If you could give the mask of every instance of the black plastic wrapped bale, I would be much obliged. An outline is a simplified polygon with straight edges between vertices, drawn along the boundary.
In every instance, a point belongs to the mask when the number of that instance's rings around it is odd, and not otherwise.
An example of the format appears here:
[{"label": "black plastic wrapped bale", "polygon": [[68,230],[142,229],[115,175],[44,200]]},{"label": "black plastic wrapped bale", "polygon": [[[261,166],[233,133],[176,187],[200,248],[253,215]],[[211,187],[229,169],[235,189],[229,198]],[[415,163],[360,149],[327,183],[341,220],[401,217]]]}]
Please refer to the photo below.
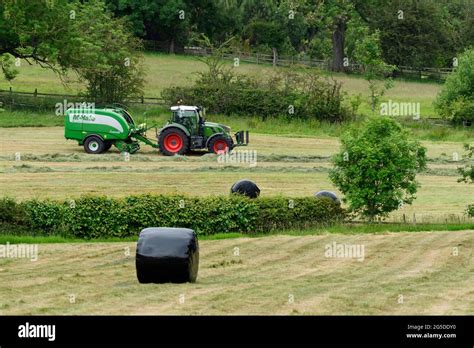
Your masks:
[{"label": "black plastic wrapped bale", "polygon": [[234,183],[232,187],[231,188],[231,193],[244,195],[250,198],[256,198],[260,195],[260,190],[257,185],[253,182],[249,180],[241,180],[235,183]]},{"label": "black plastic wrapped bale", "polygon": [[138,281],[141,283],[166,283],[170,282],[174,283],[195,282],[197,277],[199,264],[199,247],[197,237],[193,230],[185,228],[159,228],[151,227],[141,231],[137,245],[136,258],[136,268]]},{"label": "black plastic wrapped bale", "polygon": [[332,200],[336,203],[339,204],[341,204],[340,200],[334,192],[328,191],[323,190],[316,193],[315,196],[319,198],[324,197],[328,198]]}]

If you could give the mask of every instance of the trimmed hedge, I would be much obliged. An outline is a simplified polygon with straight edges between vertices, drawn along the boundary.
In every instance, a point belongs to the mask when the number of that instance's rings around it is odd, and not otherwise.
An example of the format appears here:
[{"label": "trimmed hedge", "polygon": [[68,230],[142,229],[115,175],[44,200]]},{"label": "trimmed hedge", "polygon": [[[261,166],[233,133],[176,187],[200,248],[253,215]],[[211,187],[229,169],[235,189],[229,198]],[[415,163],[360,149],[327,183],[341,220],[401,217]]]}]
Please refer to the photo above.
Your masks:
[{"label": "trimmed hedge", "polygon": [[136,236],[144,227],[185,227],[194,229],[197,233],[206,235],[218,233],[238,232],[247,233],[262,233],[291,228],[300,228],[333,223],[345,217],[345,211],[331,200],[312,197],[290,199],[283,197],[260,198],[254,200],[235,195],[227,196],[193,197],[174,195],[140,195],[121,198],[112,198],[101,196],[84,196],[72,201],[29,200],[19,203],[9,198],[0,198],[0,225],[13,226],[30,229],[35,235],[51,235],[56,234],[87,239],[94,238],[121,237]]}]

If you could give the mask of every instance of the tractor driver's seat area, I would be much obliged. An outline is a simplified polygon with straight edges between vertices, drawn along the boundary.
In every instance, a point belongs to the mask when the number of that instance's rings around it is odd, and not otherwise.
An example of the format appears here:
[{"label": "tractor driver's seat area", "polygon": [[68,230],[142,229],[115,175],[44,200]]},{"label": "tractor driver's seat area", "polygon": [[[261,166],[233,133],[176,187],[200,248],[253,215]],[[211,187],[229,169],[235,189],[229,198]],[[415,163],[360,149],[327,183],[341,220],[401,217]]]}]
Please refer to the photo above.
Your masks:
[{"label": "tractor driver's seat area", "polygon": [[203,135],[203,133],[205,121],[204,117],[202,116],[203,108],[201,107],[197,107],[198,121],[198,135]]}]

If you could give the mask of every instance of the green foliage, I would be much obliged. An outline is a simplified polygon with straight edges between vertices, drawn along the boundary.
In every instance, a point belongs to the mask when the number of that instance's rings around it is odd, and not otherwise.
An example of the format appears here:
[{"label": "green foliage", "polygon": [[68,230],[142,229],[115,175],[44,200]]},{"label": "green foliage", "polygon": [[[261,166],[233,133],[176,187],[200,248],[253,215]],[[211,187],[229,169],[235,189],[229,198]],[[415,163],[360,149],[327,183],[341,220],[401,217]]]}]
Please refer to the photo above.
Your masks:
[{"label": "green foliage", "polygon": [[14,79],[18,74],[19,73],[18,69],[14,69],[14,59],[12,55],[8,53],[6,53],[2,55],[0,53],[0,68],[6,80],[10,81]]},{"label": "green foliage", "polygon": [[127,97],[138,97],[143,95],[144,73],[141,65],[142,57],[138,52],[141,47],[140,41],[134,37],[128,30],[124,19],[115,19],[106,11],[103,2],[99,0],[94,0],[77,6],[77,17],[73,22],[71,32],[75,38],[70,48],[74,53],[68,62],[68,66],[75,70],[81,79],[86,81],[87,87],[87,96],[98,103],[125,102]]},{"label": "green foliage", "polygon": [[[458,168],[458,170],[462,177],[457,181],[459,182],[474,183],[474,165],[470,165],[469,167],[468,165],[463,168]],[[467,152],[465,158],[469,159],[474,158],[474,146],[470,146],[469,144],[465,144],[464,147]]]},{"label": "green foliage", "polygon": [[472,217],[474,217],[474,204],[470,205],[468,205],[467,210],[467,214]]},{"label": "green foliage", "polygon": [[32,1],[28,0],[8,1],[0,1],[0,43],[0,55],[7,53],[17,58],[30,59],[35,61],[45,67],[54,67],[55,64],[61,64],[69,57],[66,53],[68,46],[73,39],[70,35],[70,27],[72,23],[69,19],[70,12],[73,8],[72,2],[65,0],[58,0],[54,1],[42,0]]},{"label": "green foliage", "polygon": [[383,61],[380,46],[380,39],[378,30],[371,34],[365,31],[361,38],[357,42],[354,51],[354,55],[357,62],[363,66],[363,70],[364,78],[369,82],[370,98],[370,103],[372,108],[372,112],[374,112],[381,98],[384,94],[386,90],[392,87],[392,80],[386,77],[392,73],[395,67],[387,64]]},{"label": "green foliage", "polygon": [[0,200],[0,223],[15,224],[19,224],[23,223],[23,211],[17,202],[13,198],[7,197],[2,197]]},{"label": "green foliage", "polygon": [[35,235],[48,235],[55,234],[84,239],[137,236],[142,228],[157,226],[193,228],[199,235],[210,235],[218,233],[266,233],[279,229],[326,224],[341,220],[345,215],[340,206],[328,200],[311,197],[290,199],[282,197],[251,200],[245,197],[232,195],[228,197],[216,196],[198,198],[182,196],[148,195],[140,195],[116,199],[100,196],[85,196],[73,201],[64,202],[31,200],[18,204],[13,199],[4,198],[0,200],[0,211],[2,215],[0,225],[15,225],[22,228],[31,228]]},{"label": "green foliage", "polygon": [[66,224],[65,228],[67,232],[74,236],[82,238],[98,238],[102,236],[115,237],[128,236],[127,223],[123,201],[109,198],[104,196],[84,196],[70,203],[66,213]]},{"label": "green foliage", "polygon": [[426,149],[416,141],[410,139],[408,135],[396,121],[388,118],[377,118],[369,121],[360,128],[353,127],[341,137],[342,146],[339,153],[333,157],[334,168],[330,174],[330,178],[333,182],[345,196],[344,200],[348,202],[352,211],[372,221],[376,216],[385,217],[392,211],[397,209],[403,204],[411,204],[415,198],[418,184],[415,180],[416,172],[426,167]]},{"label": "green foliage", "polygon": [[26,224],[32,229],[35,234],[39,231],[42,231],[48,234],[54,233],[60,231],[65,221],[65,205],[52,201],[46,201],[32,200],[22,203],[21,204],[21,208],[24,212],[26,219]]},{"label": "green foliage", "polygon": [[0,66],[5,77],[9,80],[13,79],[17,72],[12,65],[12,57],[35,61],[43,67],[52,69],[65,77],[67,70],[72,69],[76,71],[81,79],[87,83],[87,96],[99,103],[122,102],[128,97],[143,96],[143,74],[140,64],[141,57],[138,51],[141,47],[139,40],[130,33],[125,19],[115,19],[105,8],[103,1],[93,0],[85,2],[61,0],[52,1],[46,0],[34,1],[21,0],[17,1],[0,1]]},{"label": "green foliage", "polygon": [[471,125],[474,121],[474,98],[468,98],[461,96],[452,102],[448,108],[448,109],[451,114],[450,120],[455,124],[462,124],[466,123],[467,125]]},{"label": "green foliage", "polygon": [[390,64],[417,67],[451,67],[452,59],[456,52],[464,45],[468,45],[472,39],[459,34],[469,26],[468,12],[472,12],[472,5],[461,0],[452,0],[448,2],[438,1],[418,1],[406,0],[392,1],[376,0],[362,2],[362,12],[366,18],[370,18],[369,24],[372,30],[380,30],[382,52],[384,60]]},{"label": "green foliage", "polygon": [[[458,172],[461,174],[461,178],[457,181],[459,182],[463,182],[472,184],[473,182],[474,184],[474,165],[470,164],[472,165],[467,165],[464,167],[458,168]],[[469,144],[465,144],[465,149],[467,153],[465,157],[469,159],[474,158],[474,146],[470,146]],[[470,216],[474,217],[474,204],[470,205],[468,205],[467,210],[467,214]]]},{"label": "green foliage", "polygon": [[436,108],[443,117],[455,123],[461,123],[464,121],[474,122],[474,48],[471,48],[460,55],[458,59],[458,66],[454,72],[449,75],[435,103]]},{"label": "green foliage", "polygon": [[257,202],[259,209],[259,217],[257,221],[256,231],[261,232],[280,230],[286,229],[305,228],[310,226],[330,224],[342,219],[340,206],[325,198],[317,199],[313,197],[309,197],[289,199],[285,197],[273,197],[271,198],[259,198]]},{"label": "green foliage", "polygon": [[168,104],[173,105],[180,101],[185,104],[194,105],[204,105],[210,112],[231,115],[259,116],[263,119],[272,116],[285,115],[305,119],[314,119],[322,121],[339,122],[347,120],[353,117],[353,113],[344,103],[344,94],[341,89],[341,84],[335,80],[321,79],[317,72],[308,71],[305,75],[284,71],[264,79],[235,73],[231,69],[224,66],[219,56],[223,51],[222,46],[217,50],[218,54],[203,60],[208,66],[210,71],[201,74],[195,84],[189,87],[172,87],[162,90],[162,97]]}]

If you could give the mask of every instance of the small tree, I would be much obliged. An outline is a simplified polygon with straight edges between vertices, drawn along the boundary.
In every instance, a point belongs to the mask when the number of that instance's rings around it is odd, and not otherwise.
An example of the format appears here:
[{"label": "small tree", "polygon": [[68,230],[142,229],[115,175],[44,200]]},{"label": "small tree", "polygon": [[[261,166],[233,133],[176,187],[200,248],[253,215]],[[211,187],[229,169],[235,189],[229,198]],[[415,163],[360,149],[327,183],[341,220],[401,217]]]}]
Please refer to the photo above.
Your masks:
[{"label": "small tree", "polygon": [[387,78],[388,75],[392,73],[395,67],[384,62],[382,58],[382,53],[380,47],[379,31],[376,31],[371,34],[366,33],[361,39],[356,42],[354,53],[355,58],[358,63],[362,64],[364,77],[369,84],[371,109],[373,113],[381,98],[385,93],[385,91],[393,86],[393,82],[391,78]]},{"label": "small tree", "polygon": [[384,117],[370,120],[362,129],[354,127],[344,134],[341,140],[342,145],[339,153],[333,159],[334,167],[330,174],[330,178],[333,182],[345,196],[344,201],[349,202],[350,210],[371,221],[378,217],[385,217],[392,211],[396,210],[403,204],[411,204],[415,198],[418,184],[415,180],[416,172],[426,168],[426,149],[416,141],[410,139],[408,135],[395,120]]},{"label": "small tree", "polygon": [[141,45],[139,40],[135,38],[129,30],[125,19],[116,19],[107,11],[103,2],[99,0],[92,0],[82,4],[78,4],[76,17],[72,25],[72,33],[75,38],[68,49],[70,56],[67,67],[76,71],[80,78],[86,82],[87,88],[86,95],[99,103],[124,102],[126,98],[143,96],[144,74],[141,63],[142,57],[140,53]]},{"label": "small tree", "polygon": [[203,72],[197,72],[201,79],[200,83],[206,83],[207,80],[214,82],[220,79],[227,81],[233,78],[234,74],[230,66],[225,66],[224,54],[228,52],[235,38],[233,37],[228,38],[218,46],[215,46],[206,35],[202,33],[192,39],[201,47],[203,47],[211,54],[201,57],[197,57],[197,59],[207,65],[209,71]]}]

